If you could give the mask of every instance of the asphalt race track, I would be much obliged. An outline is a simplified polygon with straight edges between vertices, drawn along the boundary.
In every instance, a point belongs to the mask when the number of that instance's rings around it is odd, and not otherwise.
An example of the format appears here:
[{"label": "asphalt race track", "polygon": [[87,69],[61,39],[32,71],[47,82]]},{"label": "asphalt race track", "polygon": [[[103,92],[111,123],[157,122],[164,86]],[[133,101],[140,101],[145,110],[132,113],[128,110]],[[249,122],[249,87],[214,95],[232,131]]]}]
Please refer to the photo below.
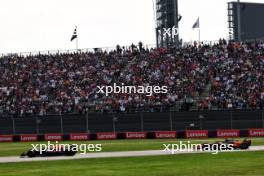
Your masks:
[{"label": "asphalt race track", "polygon": [[[165,155],[169,155],[172,153],[168,151],[166,151],[166,152],[162,150],[146,150],[144,151],[133,151],[113,152],[101,152],[95,153],[81,154],[77,154],[74,156],[68,156],[50,157],[46,157],[26,158],[22,158],[14,156],[10,157],[0,157],[0,163],[8,163],[23,162],[42,161],[61,160],[83,159],[88,158],[100,158],[119,157],[127,157],[146,156],[150,156]],[[250,151],[264,151],[264,145],[260,146],[252,146],[248,149],[246,150],[235,150],[235,152]],[[185,151],[183,152],[177,152],[173,154],[178,154],[197,153],[205,153],[200,151],[193,152],[189,152]]]}]

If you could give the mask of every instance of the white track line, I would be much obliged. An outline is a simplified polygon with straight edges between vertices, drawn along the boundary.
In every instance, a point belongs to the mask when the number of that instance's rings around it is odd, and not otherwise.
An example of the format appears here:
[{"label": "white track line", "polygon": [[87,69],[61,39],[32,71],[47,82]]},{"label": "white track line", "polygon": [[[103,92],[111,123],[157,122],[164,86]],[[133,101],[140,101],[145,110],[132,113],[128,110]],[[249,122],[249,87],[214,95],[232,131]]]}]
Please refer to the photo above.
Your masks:
[{"label": "white track line", "polygon": [[[170,155],[172,153],[171,152],[160,150],[146,150],[144,151],[133,151],[113,152],[101,152],[95,153],[81,154],[77,154],[74,156],[68,156],[50,157],[46,157],[26,158],[22,158],[14,156],[10,157],[0,157],[0,163],[8,163],[23,162],[42,161],[61,160],[83,159],[92,158],[101,158],[120,157],[128,157],[147,156]],[[234,150],[237,151],[264,151],[264,146],[251,146],[249,149],[245,150]],[[178,154],[197,153],[206,153],[204,152],[189,152],[186,151],[182,152],[177,152],[173,154]]]}]

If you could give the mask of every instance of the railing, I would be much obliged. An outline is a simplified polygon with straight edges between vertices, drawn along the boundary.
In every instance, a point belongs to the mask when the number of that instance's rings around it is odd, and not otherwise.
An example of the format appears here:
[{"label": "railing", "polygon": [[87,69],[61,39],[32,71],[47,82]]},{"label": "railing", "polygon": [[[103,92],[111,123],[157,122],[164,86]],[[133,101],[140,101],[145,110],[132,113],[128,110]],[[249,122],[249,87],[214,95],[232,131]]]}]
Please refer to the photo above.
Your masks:
[{"label": "railing", "polygon": [[[111,46],[109,47],[103,47],[97,48],[99,47],[92,48],[74,49],[55,50],[48,50],[40,51],[24,52],[10,53],[6,53],[0,54],[0,57],[8,56],[12,55],[23,56],[27,56],[44,55],[51,55],[62,54],[79,53],[84,53],[95,52],[95,50],[103,52],[107,52],[107,53],[115,50],[116,48],[116,46]],[[157,46],[154,44],[143,45],[144,48],[152,49],[150,48],[154,48]],[[120,46],[126,48],[124,49],[128,49],[132,46],[131,45],[129,46]],[[138,47],[138,45],[134,45],[137,47]]]},{"label": "railing", "polygon": [[[8,56],[13,55],[22,56],[26,56],[45,55],[52,55],[61,54],[80,53],[84,53],[95,52],[95,50],[97,50],[103,52],[110,52],[116,49],[116,46],[110,46],[108,47],[98,47],[92,48],[74,49],[55,50],[33,51],[29,52],[6,53],[4,53],[0,54],[0,57]],[[205,45],[210,45],[210,46],[218,43],[220,41],[216,40],[212,40],[214,41],[201,41],[200,44]],[[184,42],[182,43],[182,47],[184,47],[195,44],[194,43],[194,41],[189,41],[191,42]],[[156,44],[146,44],[148,45],[143,45],[144,48],[149,48],[147,49],[156,48]],[[120,46],[123,47],[126,49],[128,49],[132,46],[130,45],[128,46]],[[134,46],[138,47],[138,45],[136,45]]]},{"label": "railing", "polygon": [[[116,49],[116,46],[110,46],[108,47],[97,47],[91,48],[75,49],[54,50],[35,51],[30,52],[26,52],[8,53],[0,53],[0,57],[8,56],[11,55],[26,56],[43,55],[48,55],[63,54],[72,53],[76,53],[81,52],[79,53],[95,52],[95,49],[100,50],[98,51],[108,52],[112,51]],[[211,46],[219,43],[219,40],[213,40],[209,41],[201,41],[200,44],[203,45],[209,45]],[[182,47],[186,47],[194,44],[195,41],[191,41],[189,42],[184,42],[182,43]],[[152,48],[156,48],[156,44],[149,44],[142,46],[145,48],[151,49]],[[255,39],[244,41],[245,42],[263,41],[264,43],[264,38],[258,38],[256,39]],[[120,46],[125,48],[128,49],[132,46],[130,45],[128,46]],[[137,47],[138,47],[138,45],[134,45]],[[197,43],[199,42],[197,41],[196,41]],[[227,39],[226,41],[228,41]]]},{"label": "railing", "polygon": [[[214,40],[210,41],[201,41],[200,44],[203,45],[207,45],[211,46],[215,44],[218,44],[219,42],[219,40]],[[197,44],[200,42],[197,41],[191,41],[189,42],[183,42],[183,46],[182,44],[183,47],[192,45],[195,43],[193,42],[197,42]]]}]

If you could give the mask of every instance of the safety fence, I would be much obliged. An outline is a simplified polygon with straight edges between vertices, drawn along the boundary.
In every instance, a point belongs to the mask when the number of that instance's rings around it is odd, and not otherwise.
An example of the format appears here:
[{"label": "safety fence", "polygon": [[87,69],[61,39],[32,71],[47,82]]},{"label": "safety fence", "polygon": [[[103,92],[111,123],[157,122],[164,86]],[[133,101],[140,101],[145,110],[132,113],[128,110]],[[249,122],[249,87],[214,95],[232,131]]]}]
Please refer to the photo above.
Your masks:
[{"label": "safety fence", "polygon": [[264,110],[240,111],[206,111],[184,112],[156,112],[122,113],[114,114],[90,113],[82,115],[64,115],[42,116],[15,117],[0,117],[0,135],[7,134],[11,134],[15,135],[20,134],[37,134],[58,133],[62,134],[79,133],[117,132],[141,132],[164,131],[203,130],[230,129],[239,129],[264,128]]}]

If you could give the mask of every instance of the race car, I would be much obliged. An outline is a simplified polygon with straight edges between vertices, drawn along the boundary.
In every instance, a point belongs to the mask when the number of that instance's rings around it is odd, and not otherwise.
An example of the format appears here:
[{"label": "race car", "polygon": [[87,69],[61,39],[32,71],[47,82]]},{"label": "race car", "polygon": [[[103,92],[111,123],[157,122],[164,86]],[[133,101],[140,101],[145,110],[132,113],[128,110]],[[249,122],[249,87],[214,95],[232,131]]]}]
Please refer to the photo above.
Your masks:
[{"label": "race car", "polygon": [[234,149],[248,149],[249,147],[250,145],[251,147],[251,140],[243,139],[245,140],[239,140],[229,139],[225,139],[224,143],[228,144],[232,144]]},{"label": "race car", "polygon": [[64,148],[65,147],[55,147],[42,150],[38,150],[34,149],[29,150],[21,154],[20,157],[28,157],[30,158],[35,157],[39,157],[56,156],[73,156],[78,152],[74,150],[72,145],[69,146]]},{"label": "race car", "polygon": [[205,143],[201,145],[201,149],[208,149],[215,150],[220,148],[220,146],[223,150],[240,149],[248,149],[251,144],[251,140],[244,139],[244,140],[227,139],[223,140],[225,141],[218,141],[214,143]]}]

